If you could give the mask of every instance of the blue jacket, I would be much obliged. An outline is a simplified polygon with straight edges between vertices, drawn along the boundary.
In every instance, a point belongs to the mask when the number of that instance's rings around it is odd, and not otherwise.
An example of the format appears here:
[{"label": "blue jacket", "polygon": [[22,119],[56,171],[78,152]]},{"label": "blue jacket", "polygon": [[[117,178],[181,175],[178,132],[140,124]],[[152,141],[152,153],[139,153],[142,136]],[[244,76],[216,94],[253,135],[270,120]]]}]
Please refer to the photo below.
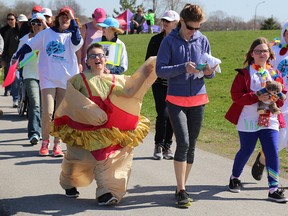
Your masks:
[{"label": "blue jacket", "polygon": [[190,75],[186,73],[185,63],[189,61],[195,62],[197,64],[201,63],[199,61],[201,55],[205,53],[210,53],[210,45],[208,39],[201,32],[197,31],[195,33],[188,42],[181,37],[179,33],[179,28],[175,28],[169,35],[164,38],[161,44],[157,55],[156,70],[157,76],[168,80],[168,95],[179,96],[187,96],[185,97],[194,96],[200,94],[206,94],[206,90],[204,80],[203,78],[211,78],[215,76],[214,74],[210,77],[194,78],[194,75]]}]

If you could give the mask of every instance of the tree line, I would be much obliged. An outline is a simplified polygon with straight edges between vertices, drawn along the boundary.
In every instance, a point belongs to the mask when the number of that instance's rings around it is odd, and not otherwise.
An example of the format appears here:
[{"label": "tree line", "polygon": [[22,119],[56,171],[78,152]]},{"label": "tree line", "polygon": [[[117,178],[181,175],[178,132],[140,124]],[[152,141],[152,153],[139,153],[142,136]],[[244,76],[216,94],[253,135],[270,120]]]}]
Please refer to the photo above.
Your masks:
[{"label": "tree line", "polygon": [[[207,17],[206,22],[201,25],[202,31],[214,31],[247,30],[257,30],[255,29],[268,30],[281,29],[281,25],[276,19],[272,17],[268,18],[262,17],[256,17],[256,20],[252,19],[246,22],[245,23],[241,17],[229,16],[223,11],[216,11],[206,15]],[[6,25],[6,15],[11,12],[18,14],[24,14],[28,17],[32,16],[31,15],[31,11],[34,5],[38,5],[35,1],[29,0],[28,1],[16,0],[14,5],[11,7],[8,6],[0,0],[0,26]],[[52,10],[53,14],[57,14],[62,7],[67,5],[71,7],[75,12],[81,23],[86,23],[92,18],[83,15],[83,8],[74,0],[53,0],[49,2],[42,0],[40,4],[43,7],[47,7]],[[161,5],[159,1],[153,0],[153,8],[156,14],[156,24],[160,25],[160,20],[161,14],[163,14],[165,10],[171,9],[179,12],[185,3],[180,0],[162,0]],[[142,7],[146,11],[145,5],[149,1],[142,1],[146,3],[137,4],[137,0],[119,0],[119,5],[118,9],[114,8],[113,13],[115,13],[110,15],[115,17],[127,9],[131,10],[134,13],[137,9],[137,7]]]}]

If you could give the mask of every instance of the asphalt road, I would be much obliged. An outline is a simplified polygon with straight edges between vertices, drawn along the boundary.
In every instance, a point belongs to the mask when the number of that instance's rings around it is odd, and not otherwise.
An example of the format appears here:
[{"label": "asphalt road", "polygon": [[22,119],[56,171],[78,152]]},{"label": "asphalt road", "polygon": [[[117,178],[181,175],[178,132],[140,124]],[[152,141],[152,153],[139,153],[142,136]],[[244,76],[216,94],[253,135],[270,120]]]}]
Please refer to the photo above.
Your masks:
[{"label": "asphalt road", "polygon": [[[229,159],[197,149],[195,163],[189,178],[187,189],[194,200],[192,206],[187,209],[176,208],[174,199],[175,181],[173,166],[173,161],[164,160],[156,161],[152,159],[153,145],[153,136],[151,132],[141,145],[135,149],[133,166],[127,194],[118,206],[112,207],[98,206],[95,197],[95,181],[89,187],[79,188],[80,197],[76,199],[67,198],[59,184],[59,175],[61,168],[61,158],[45,157],[38,156],[39,145],[31,146],[27,138],[27,118],[18,116],[16,108],[12,109],[12,98],[3,96],[3,89],[0,89],[0,109],[4,110],[4,115],[0,117],[0,215],[89,215],[105,216],[124,215],[147,215],[151,216],[162,215],[193,215],[202,216],[207,215],[220,216],[244,216],[256,215],[267,216],[288,216],[288,204],[280,204],[268,201],[267,177],[258,182],[253,179],[250,173],[252,167],[246,166],[242,176],[244,187],[241,193],[236,194],[228,191],[228,184],[233,161]],[[281,179],[282,186],[288,186],[288,179]]]}]

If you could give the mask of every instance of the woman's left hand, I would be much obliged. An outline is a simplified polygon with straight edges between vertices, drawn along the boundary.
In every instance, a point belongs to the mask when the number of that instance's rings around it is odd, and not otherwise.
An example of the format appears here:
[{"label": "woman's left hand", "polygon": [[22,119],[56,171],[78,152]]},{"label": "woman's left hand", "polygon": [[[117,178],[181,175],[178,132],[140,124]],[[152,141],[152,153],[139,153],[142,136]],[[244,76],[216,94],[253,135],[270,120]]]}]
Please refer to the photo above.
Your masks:
[{"label": "woman's left hand", "polygon": [[72,10],[68,9],[67,8],[68,13],[69,14],[67,14],[69,19],[75,19],[74,15],[73,14]]},{"label": "woman's left hand", "polygon": [[218,64],[211,68],[208,63],[204,69],[203,68],[204,75],[209,76],[214,72],[218,65]]}]

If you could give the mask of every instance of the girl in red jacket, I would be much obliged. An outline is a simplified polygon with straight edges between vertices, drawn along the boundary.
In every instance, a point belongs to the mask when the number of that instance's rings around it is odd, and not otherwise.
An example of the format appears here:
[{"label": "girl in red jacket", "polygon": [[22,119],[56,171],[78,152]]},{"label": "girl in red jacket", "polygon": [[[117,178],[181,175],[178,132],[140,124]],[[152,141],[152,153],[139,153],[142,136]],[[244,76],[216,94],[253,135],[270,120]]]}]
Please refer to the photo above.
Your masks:
[{"label": "girl in red jacket", "polygon": [[[268,93],[258,96],[254,93],[263,88],[267,80],[275,80],[283,83],[281,75],[278,71],[274,70],[269,63],[269,60],[274,59],[274,54],[272,51],[268,41],[266,38],[262,37],[254,40],[246,56],[244,64],[248,64],[246,68],[237,70],[238,71],[231,88],[231,95],[233,103],[226,114],[226,119],[235,124],[240,138],[240,149],[235,156],[232,173],[230,178],[229,191],[239,193],[242,187],[240,177],[244,167],[253,152],[258,139],[260,140],[262,148],[266,157],[266,167],[268,175],[268,182],[269,188],[268,199],[278,202],[287,202],[282,190],[278,189],[279,181],[279,160],[277,147],[279,127],[285,127],[285,123],[282,115],[272,115],[269,112],[263,115],[258,114],[257,109],[258,101],[266,102],[270,99]],[[280,107],[284,104],[279,98],[276,103]]]}]

